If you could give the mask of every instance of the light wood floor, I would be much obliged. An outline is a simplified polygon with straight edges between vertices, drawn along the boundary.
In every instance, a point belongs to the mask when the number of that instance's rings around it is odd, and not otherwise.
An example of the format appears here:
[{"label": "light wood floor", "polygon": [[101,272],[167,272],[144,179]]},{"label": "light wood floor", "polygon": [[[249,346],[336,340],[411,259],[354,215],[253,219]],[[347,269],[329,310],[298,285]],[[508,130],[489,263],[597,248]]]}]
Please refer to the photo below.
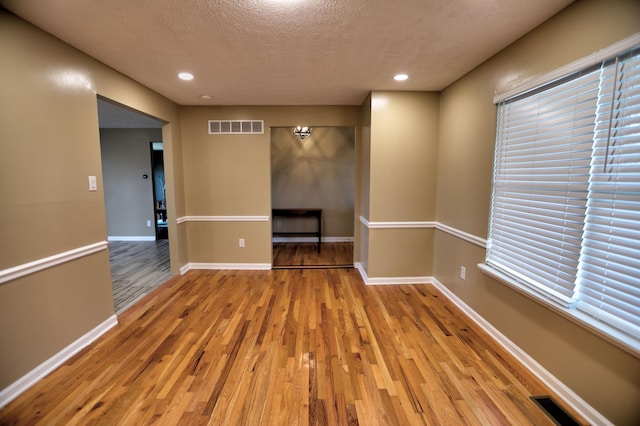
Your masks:
[{"label": "light wood floor", "polygon": [[356,270],[344,268],[258,271],[191,271],[182,276],[176,276],[121,315],[117,326],[0,411],[0,424],[93,425],[144,425],[148,424],[191,425],[423,425],[549,425],[553,424],[528,397],[551,392],[517,363],[430,285],[365,286]]},{"label": "light wood floor", "polygon": [[353,242],[323,242],[321,246],[321,251],[318,252],[316,243],[273,243],[273,268],[305,268],[328,267],[353,267]]},{"label": "light wood floor", "polygon": [[113,241],[109,242],[109,248],[113,293],[116,314],[120,314],[130,306],[171,278],[168,240],[156,240],[158,241],[127,242]]}]

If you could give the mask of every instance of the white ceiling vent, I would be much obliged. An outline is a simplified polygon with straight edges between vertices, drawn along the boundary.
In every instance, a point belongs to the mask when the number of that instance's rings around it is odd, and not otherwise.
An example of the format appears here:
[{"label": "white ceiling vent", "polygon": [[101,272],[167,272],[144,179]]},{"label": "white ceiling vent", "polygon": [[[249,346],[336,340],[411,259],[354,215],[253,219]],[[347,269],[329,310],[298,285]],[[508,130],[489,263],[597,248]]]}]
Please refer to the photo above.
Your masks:
[{"label": "white ceiling vent", "polygon": [[264,120],[209,120],[208,123],[209,129],[208,134],[264,134]]}]

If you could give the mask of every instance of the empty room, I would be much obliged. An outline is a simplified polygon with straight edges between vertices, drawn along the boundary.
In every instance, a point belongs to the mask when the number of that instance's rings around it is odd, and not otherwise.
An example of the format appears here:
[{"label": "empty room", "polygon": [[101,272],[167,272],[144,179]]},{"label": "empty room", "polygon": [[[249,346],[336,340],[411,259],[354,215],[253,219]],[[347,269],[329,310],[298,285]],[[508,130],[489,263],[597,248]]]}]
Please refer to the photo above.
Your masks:
[{"label": "empty room", "polygon": [[[83,2],[0,0],[0,417],[0,424],[420,425],[487,424],[636,425],[640,423],[640,33],[640,3],[636,0],[400,1],[396,2],[309,0]],[[162,245],[165,265],[158,274],[112,270],[116,239]],[[106,127],[104,103],[125,113]],[[146,288],[117,299],[115,278],[125,290]],[[125,266],[137,256],[124,251]]]}]

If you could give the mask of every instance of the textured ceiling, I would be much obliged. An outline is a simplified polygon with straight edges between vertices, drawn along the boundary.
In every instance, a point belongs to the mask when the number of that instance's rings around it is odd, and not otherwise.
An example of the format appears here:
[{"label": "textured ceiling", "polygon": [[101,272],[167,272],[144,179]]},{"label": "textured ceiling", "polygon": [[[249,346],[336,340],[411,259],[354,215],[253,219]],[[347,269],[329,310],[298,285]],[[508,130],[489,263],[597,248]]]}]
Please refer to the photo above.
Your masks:
[{"label": "textured ceiling", "polygon": [[[404,90],[439,91],[568,5],[572,0],[187,0],[0,0],[5,8],[104,63],[182,105],[360,105],[370,90]],[[176,78],[180,71],[192,72],[196,79],[186,82]],[[396,82],[391,78],[400,71],[411,76],[406,82]],[[200,95],[208,95],[212,98],[204,101]]]}]

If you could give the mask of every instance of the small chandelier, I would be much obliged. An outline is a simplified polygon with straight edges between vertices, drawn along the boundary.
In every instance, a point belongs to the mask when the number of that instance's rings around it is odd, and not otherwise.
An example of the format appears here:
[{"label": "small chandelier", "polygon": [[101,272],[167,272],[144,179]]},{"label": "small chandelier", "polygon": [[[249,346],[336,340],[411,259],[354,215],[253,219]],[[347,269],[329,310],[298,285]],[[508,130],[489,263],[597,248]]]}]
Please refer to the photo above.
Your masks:
[{"label": "small chandelier", "polygon": [[310,128],[306,126],[298,126],[294,129],[293,134],[299,136],[301,140],[302,140],[311,135],[311,128]]}]

